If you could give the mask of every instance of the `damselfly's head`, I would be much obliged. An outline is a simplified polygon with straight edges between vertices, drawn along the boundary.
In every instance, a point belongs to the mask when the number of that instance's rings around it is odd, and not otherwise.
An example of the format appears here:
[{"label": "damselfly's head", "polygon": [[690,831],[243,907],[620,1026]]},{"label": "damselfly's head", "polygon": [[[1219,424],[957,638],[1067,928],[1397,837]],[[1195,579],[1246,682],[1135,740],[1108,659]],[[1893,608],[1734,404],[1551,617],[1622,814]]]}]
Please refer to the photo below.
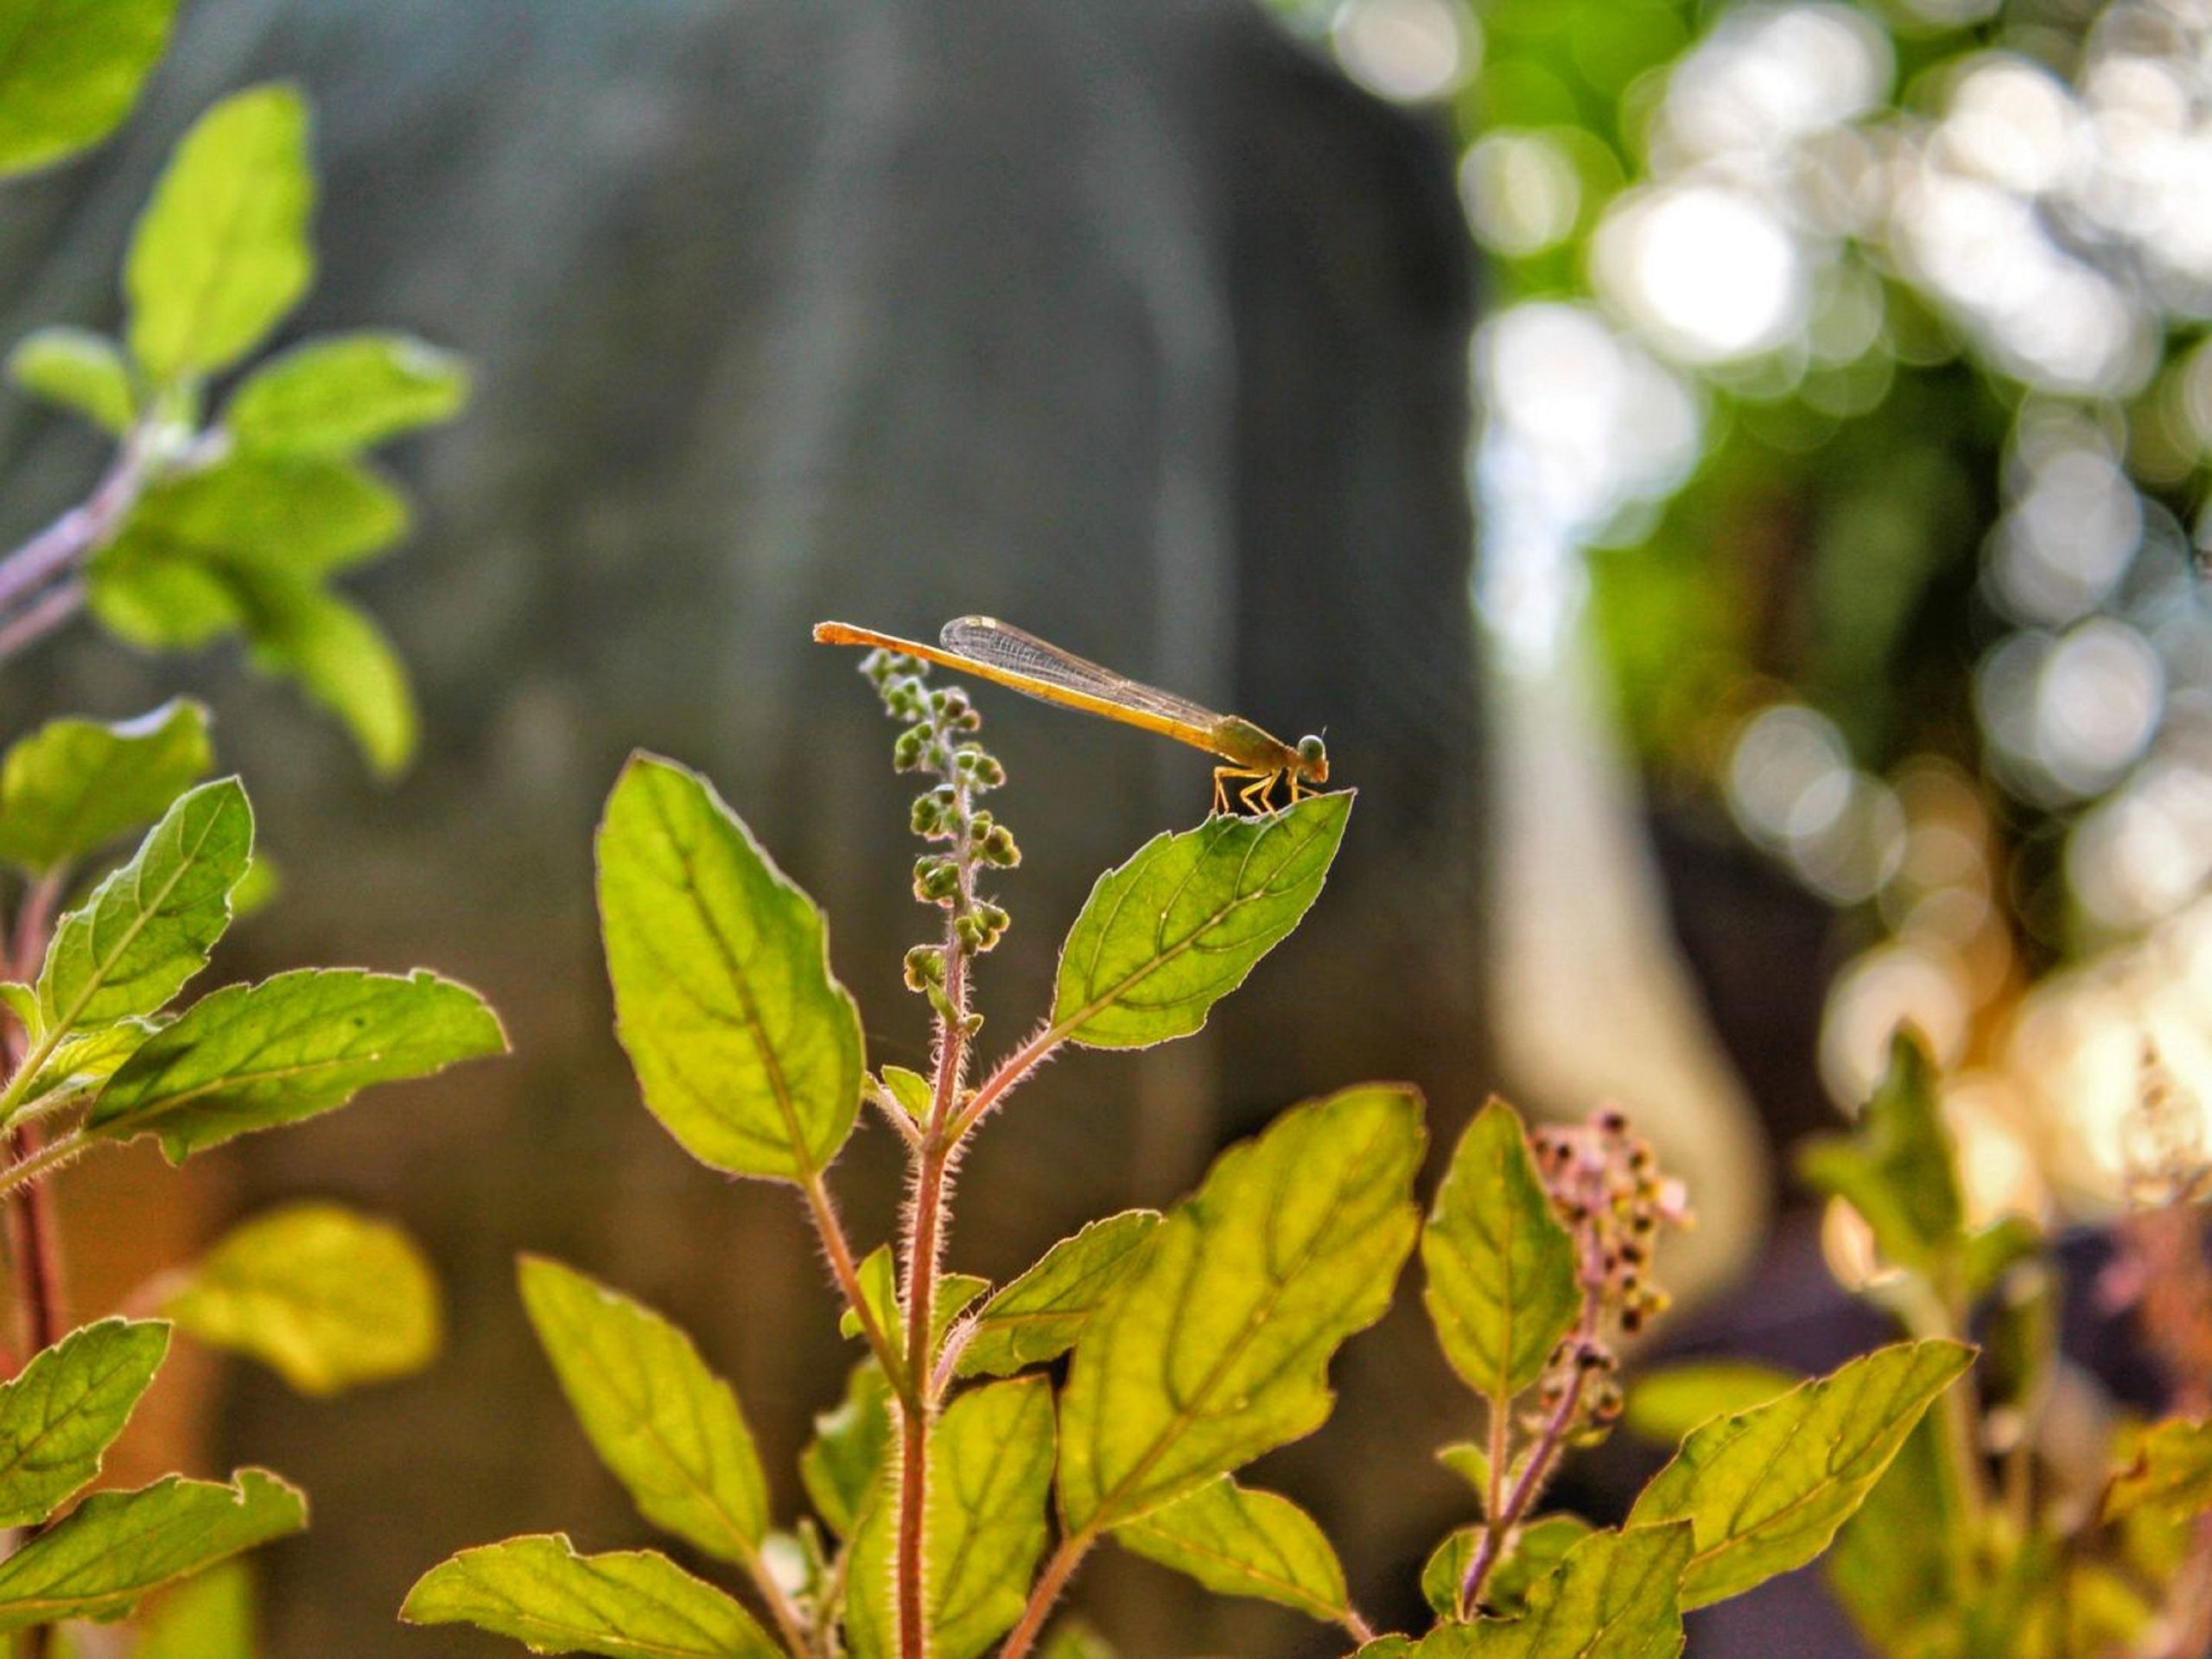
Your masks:
[{"label": "damselfly's head", "polygon": [[1298,775],[1302,781],[1315,785],[1325,784],[1329,777],[1329,764],[1324,741],[1318,735],[1308,735],[1300,739],[1296,746]]}]

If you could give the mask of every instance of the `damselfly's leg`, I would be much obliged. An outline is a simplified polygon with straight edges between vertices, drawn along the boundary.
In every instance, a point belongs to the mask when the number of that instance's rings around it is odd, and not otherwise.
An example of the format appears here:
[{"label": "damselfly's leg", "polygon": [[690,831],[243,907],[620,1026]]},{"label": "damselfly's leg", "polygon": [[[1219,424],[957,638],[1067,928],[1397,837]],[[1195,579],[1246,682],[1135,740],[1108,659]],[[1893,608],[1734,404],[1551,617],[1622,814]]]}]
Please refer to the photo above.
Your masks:
[{"label": "damselfly's leg", "polygon": [[[1265,812],[1265,792],[1278,774],[1275,771],[1229,766],[1216,767],[1214,773],[1215,793],[1213,810],[1217,814],[1230,813],[1231,797],[1248,811]],[[1253,800],[1255,788],[1260,793],[1260,801]]]},{"label": "damselfly's leg", "polygon": [[1288,782],[1289,803],[1294,805],[1315,791],[1303,785],[1300,776],[1294,770],[1287,773]]},{"label": "damselfly's leg", "polygon": [[1267,771],[1255,774],[1252,781],[1239,791],[1239,800],[1247,810],[1255,815],[1263,815],[1271,810],[1270,797],[1277,779],[1283,775],[1281,772]]}]

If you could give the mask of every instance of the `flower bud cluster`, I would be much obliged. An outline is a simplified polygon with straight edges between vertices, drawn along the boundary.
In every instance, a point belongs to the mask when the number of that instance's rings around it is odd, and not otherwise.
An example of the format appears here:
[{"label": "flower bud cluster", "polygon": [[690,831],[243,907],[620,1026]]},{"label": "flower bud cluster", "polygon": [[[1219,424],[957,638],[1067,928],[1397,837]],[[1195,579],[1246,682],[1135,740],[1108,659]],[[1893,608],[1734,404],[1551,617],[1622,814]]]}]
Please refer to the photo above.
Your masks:
[{"label": "flower bud cluster", "polygon": [[1552,1354],[1541,1390],[1540,1416],[1548,1420],[1570,1395],[1576,1404],[1570,1437],[1599,1437],[1619,1416],[1623,1398],[1618,1378],[1621,1358],[1609,1335],[1634,1336],[1669,1306],[1669,1298],[1650,1278],[1651,1258],[1662,1231],[1692,1224],[1683,1182],[1662,1174],[1649,1141],[1632,1132],[1624,1114],[1608,1107],[1579,1124],[1542,1127],[1531,1135],[1538,1170],[1559,1218],[1575,1239],[1586,1317]]},{"label": "flower bud cluster", "polygon": [[[980,795],[1004,785],[1003,765],[973,738],[982,722],[964,687],[928,685],[928,664],[880,650],[863,658],[861,666],[892,718],[907,722],[893,744],[894,769],[925,773],[940,780],[913,801],[909,824],[916,836],[945,849],[925,853],[915,861],[913,887],[918,900],[950,910],[954,939],[966,954],[992,950],[1011,922],[1006,910],[974,893],[973,873],[979,867],[1009,869],[1020,863],[1020,850],[1010,830],[974,804]],[[942,997],[946,976],[945,946],[925,944],[907,952],[906,982],[916,992]]]}]

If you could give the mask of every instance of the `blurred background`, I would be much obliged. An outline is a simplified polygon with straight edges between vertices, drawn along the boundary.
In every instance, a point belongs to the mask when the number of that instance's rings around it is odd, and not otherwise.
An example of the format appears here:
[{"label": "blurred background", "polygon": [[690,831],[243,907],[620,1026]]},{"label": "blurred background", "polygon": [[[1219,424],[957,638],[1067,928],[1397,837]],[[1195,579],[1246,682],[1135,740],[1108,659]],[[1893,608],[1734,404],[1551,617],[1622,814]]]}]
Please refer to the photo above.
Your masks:
[{"label": "blurred background", "polygon": [[[826,909],[877,1060],[918,1064],[926,1025],[898,969],[929,923],[906,892],[904,786],[853,660],[806,643],[824,615],[928,638],[946,615],[991,611],[1117,667],[1291,734],[1321,729],[1360,804],[1336,880],[1308,923],[1192,1041],[1052,1067],[969,1162],[954,1264],[1003,1277],[1087,1216],[1180,1193],[1216,1150],[1294,1099],[1370,1075],[1419,1081],[1443,1145],[1492,1089],[1548,1114],[1619,1100],[1688,1180],[1703,1224],[1662,1267],[1687,1304],[1675,1337],[1818,1364],[1878,1336],[1845,1321],[1827,1271],[1863,1271],[1864,1248],[1792,1188],[1786,1149],[1864,1096],[1894,1023],[1916,1021],[1945,1060],[1978,1219],[2014,1208],[2091,1225],[2119,1198],[2145,1039],[2192,1094],[2212,1080],[2212,621],[2199,576],[2212,361],[2212,14],[2193,0],[1693,4],[1674,0],[198,0],[137,120],[92,160],[12,193],[0,232],[0,326],[114,322],[113,268],[164,150],[213,96],[270,75],[299,79],[318,109],[325,277],[296,329],[392,321],[475,360],[473,412],[400,456],[423,504],[417,542],[363,585],[420,677],[426,752],[396,786],[372,785],[341,736],[230,664],[137,660],[82,632],[48,645],[7,682],[10,726],[51,710],[134,714],[181,685],[212,700],[288,883],[227,966],[433,963],[480,987],[507,1017],[517,1057],[222,1155],[176,1184],[125,1164],[82,1189],[74,1232],[86,1300],[256,1199],[322,1192],[406,1218],[448,1277],[450,1351],[426,1378],[328,1406],[211,1367],[169,1425],[207,1463],[268,1462],[314,1491],[316,1528],[264,1564],[272,1656],[494,1654],[499,1644],[391,1622],[414,1575],[464,1543],[563,1527],[592,1549],[647,1538],[572,1426],[515,1306],[512,1253],[550,1250],[677,1315],[738,1382],[776,1467],[835,1399],[847,1356],[795,1205],[693,1166],[645,1115],[613,1043],[589,899],[588,834],[622,754],[642,744],[702,766]],[[1058,939],[1098,870],[1206,804],[1203,758],[987,692],[1026,864],[1002,884],[1015,929],[983,985],[987,1049],[1043,1006]],[[1427,1452],[1474,1423],[1406,1306],[1338,1363],[1338,1417],[1262,1471],[1330,1521],[1376,1624],[1414,1619],[1418,1561],[1466,1503]],[[1096,1558],[1077,1599],[1128,1653],[1333,1653],[1327,1633],[1118,1558]],[[0,404],[0,519],[12,541],[83,493],[99,458],[84,440],[13,397]],[[1803,1574],[1694,1622],[1693,1654],[1852,1653]],[[857,1139],[838,1175],[856,1234],[888,1235],[897,1151],[880,1129]],[[1601,1516],[1642,1467],[1624,1446],[1567,1496]]]}]

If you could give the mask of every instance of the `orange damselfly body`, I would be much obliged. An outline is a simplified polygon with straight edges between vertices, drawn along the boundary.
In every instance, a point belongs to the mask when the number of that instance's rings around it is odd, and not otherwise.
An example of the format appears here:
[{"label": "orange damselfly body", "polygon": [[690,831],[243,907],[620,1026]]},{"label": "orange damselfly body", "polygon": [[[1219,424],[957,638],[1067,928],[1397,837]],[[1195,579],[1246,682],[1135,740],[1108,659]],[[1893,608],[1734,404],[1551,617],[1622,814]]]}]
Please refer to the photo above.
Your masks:
[{"label": "orange damselfly body", "polygon": [[1329,765],[1322,739],[1310,735],[1288,745],[1241,717],[1221,715],[1173,694],[1143,684],[994,618],[968,615],[944,624],[936,646],[834,621],[816,624],[812,637],[819,643],[869,647],[937,664],[1046,701],[1176,739],[1224,762],[1215,769],[1213,810],[1225,813],[1233,801],[1248,811],[1265,812],[1277,783],[1287,783],[1293,803],[1328,780]]}]

